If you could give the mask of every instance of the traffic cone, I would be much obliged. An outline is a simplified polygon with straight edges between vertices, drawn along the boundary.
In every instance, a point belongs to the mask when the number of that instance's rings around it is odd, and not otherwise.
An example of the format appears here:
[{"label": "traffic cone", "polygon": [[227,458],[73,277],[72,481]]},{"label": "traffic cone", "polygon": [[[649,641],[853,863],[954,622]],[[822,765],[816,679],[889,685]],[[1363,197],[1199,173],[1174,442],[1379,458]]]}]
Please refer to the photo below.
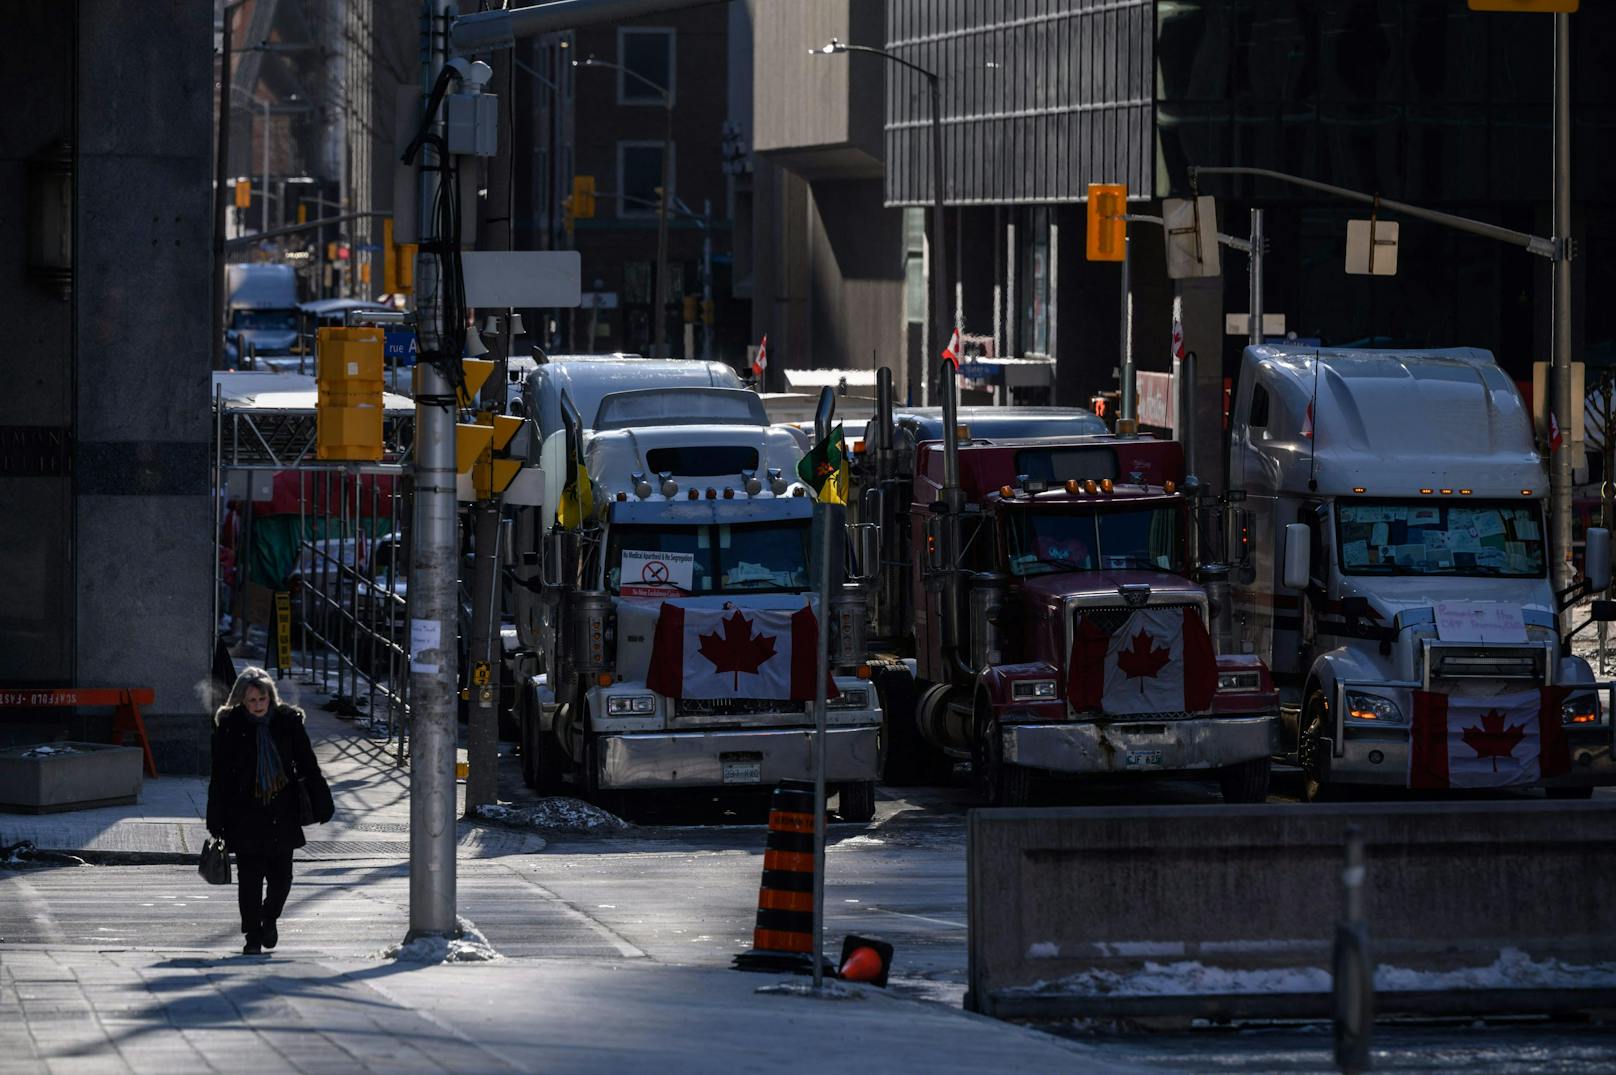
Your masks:
[{"label": "traffic cone", "polygon": [[815,785],[800,781],[782,781],[773,792],[752,951],[734,957],[735,968],[750,971],[813,973],[814,827]]},{"label": "traffic cone", "polygon": [[839,977],[848,981],[867,982],[881,988],[886,986],[894,950],[891,944],[877,940],[853,935],[844,938]]}]

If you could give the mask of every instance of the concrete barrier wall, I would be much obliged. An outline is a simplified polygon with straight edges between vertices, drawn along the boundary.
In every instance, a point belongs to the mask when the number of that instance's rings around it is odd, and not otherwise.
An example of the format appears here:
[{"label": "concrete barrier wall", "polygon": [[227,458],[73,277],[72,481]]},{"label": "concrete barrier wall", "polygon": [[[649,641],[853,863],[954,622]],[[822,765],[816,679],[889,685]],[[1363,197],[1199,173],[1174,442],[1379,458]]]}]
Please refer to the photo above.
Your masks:
[{"label": "concrete barrier wall", "polygon": [[1616,803],[1446,802],[1333,805],[1180,806],[973,811],[968,825],[969,1008],[1004,1017],[1138,1014],[1327,1015],[1331,942],[1341,911],[1343,829],[1354,821],[1364,830],[1367,864],[1365,902],[1380,1013],[1609,1006],[1616,988]]}]

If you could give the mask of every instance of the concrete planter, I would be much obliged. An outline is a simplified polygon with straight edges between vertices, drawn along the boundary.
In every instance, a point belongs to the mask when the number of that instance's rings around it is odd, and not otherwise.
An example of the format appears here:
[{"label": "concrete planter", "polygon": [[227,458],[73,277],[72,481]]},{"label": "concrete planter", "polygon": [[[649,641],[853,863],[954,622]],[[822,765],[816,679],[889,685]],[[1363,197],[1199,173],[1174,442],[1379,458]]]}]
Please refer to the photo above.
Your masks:
[{"label": "concrete planter", "polygon": [[44,813],[101,806],[136,803],[143,781],[143,756],[140,748],[94,743],[60,742],[0,749],[0,809],[28,813]]}]

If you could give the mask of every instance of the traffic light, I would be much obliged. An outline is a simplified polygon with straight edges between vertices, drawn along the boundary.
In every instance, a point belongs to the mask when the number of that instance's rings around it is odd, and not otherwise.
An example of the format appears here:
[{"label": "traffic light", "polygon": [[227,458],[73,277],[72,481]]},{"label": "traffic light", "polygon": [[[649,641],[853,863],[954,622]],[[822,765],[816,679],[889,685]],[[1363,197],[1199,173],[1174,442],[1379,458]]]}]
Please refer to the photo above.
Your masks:
[{"label": "traffic light", "polygon": [[241,209],[251,208],[251,180],[244,178],[235,180],[234,187],[234,203],[236,208]]},{"label": "traffic light", "polygon": [[1088,185],[1086,257],[1092,261],[1124,261],[1126,222],[1120,218],[1126,211],[1127,187],[1122,184],[1092,184]]},{"label": "traffic light", "polygon": [[383,278],[382,291],[387,294],[403,294],[413,291],[413,275],[416,244],[395,244],[392,218],[384,218],[382,244],[382,272]]},{"label": "traffic light", "polygon": [[307,202],[303,201],[299,201],[297,209],[297,224],[302,225],[307,224]]},{"label": "traffic light", "polygon": [[590,175],[580,175],[572,177],[572,209],[575,219],[593,219],[596,214],[595,194],[596,188],[595,176]]}]

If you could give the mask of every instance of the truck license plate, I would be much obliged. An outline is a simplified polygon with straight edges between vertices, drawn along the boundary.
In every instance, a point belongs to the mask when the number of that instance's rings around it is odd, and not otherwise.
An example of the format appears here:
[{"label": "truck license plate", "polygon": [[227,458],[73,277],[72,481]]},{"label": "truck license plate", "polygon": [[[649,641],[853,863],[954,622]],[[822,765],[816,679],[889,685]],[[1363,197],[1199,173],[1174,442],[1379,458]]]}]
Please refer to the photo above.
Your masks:
[{"label": "truck license plate", "polygon": [[721,762],[722,774],[722,782],[727,785],[734,784],[757,784],[761,782],[761,759],[752,761],[725,761]]},{"label": "truck license plate", "polygon": [[1163,764],[1162,750],[1157,749],[1127,751],[1125,755],[1125,769],[1160,769]]}]

